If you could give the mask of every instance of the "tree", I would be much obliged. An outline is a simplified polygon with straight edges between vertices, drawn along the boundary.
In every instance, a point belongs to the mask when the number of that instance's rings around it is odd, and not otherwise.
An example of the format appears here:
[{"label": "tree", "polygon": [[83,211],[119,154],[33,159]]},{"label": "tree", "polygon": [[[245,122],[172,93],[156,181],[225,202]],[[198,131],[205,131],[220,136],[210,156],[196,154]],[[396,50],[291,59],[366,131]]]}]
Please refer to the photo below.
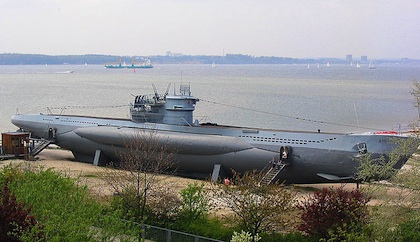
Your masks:
[{"label": "tree", "polygon": [[[117,195],[121,198],[123,205],[127,212],[129,217],[132,217],[137,222],[143,223],[145,219],[145,214],[149,199],[154,195],[159,194],[158,189],[154,190],[154,188],[158,188],[157,184],[161,181],[158,175],[168,170],[173,164],[172,159],[173,153],[164,146],[156,133],[153,129],[152,131],[136,131],[130,136],[124,137],[124,148],[118,151],[119,161],[118,168],[115,164],[111,164],[112,169],[108,169],[103,175],[103,179],[112,187]],[[160,199],[165,199],[165,197],[160,197]],[[149,200],[151,202],[156,200]]]},{"label": "tree", "polygon": [[406,160],[410,158],[420,144],[420,140],[416,137],[409,137],[403,138],[399,137],[390,139],[390,140],[396,147],[386,156],[381,156],[377,158],[372,158],[371,154],[367,154],[359,159],[359,167],[357,167],[356,177],[363,182],[369,182],[381,180],[388,180],[395,176],[399,170],[398,168],[403,164],[398,165],[402,160]]},{"label": "tree", "polygon": [[[405,138],[400,137],[391,139],[391,141],[395,147],[388,155],[388,157],[381,156],[380,158],[373,159],[369,153],[360,159],[360,164],[356,175],[358,179],[364,182],[371,182],[375,180],[388,180],[392,178],[397,174],[399,170],[395,168],[396,164],[411,157],[413,153],[417,150],[420,144],[419,137],[412,135]],[[415,99],[415,106],[419,108],[419,119],[420,117],[420,83],[415,80],[414,79],[411,94]]]},{"label": "tree", "polygon": [[[370,192],[373,198],[379,198],[377,202],[373,207],[373,216],[371,216],[370,225],[372,235],[371,238],[378,241],[413,241],[408,239],[409,235],[417,234],[417,227],[410,225],[415,225],[420,219],[418,208],[420,205],[420,182],[418,178],[420,175],[420,160],[418,155],[413,155],[405,165],[403,169],[399,170],[394,176],[389,179],[387,185],[383,185],[376,183],[366,182],[363,189]],[[410,142],[408,139],[406,142]]]},{"label": "tree", "polygon": [[371,154],[367,154],[359,159],[359,166],[357,167],[357,171],[356,175],[358,180],[362,182],[370,182],[380,180],[384,180],[388,179],[394,175],[395,175],[398,170],[394,168],[396,161],[387,161],[384,156],[375,159],[371,158]]},{"label": "tree", "polygon": [[232,221],[245,231],[250,232],[253,238],[262,232],[270,232],[278,229],[283,228],[287,225],[287,221],[284,215],[293,204],[295,200],[295,194],[292,190],[287,188],[283,184],[276,183],[269,185],[262,185],[260,182],[264,174],[255,172],[247,172],[241,175],[233,171],[233,176],[229,184],[220,182],[213,183],[215,188],[213,192],[219,201],[232,211],[234,215]]},{"label": "tree", "polygon": [[414,106],[418,108],[418,116],[420,121],[420,83],[415,79],[414,78],[411,94],[415,99]]},{"label": "tree", "polygon": [[[411,225],[416,225],[420,219],[418,208],[420,205],[420,182],[418,178],[420,175],[420,162],[418,154],[411,155],[417,150],[420,143],[417,135],[412,134],[405,139],[395,139],[396,148],[389,155],[390,164],[396,164],[401,157],[411,157],[402,169],[392,171],[390,165],[381,166],[371,160],[367,156],[365,163],[360,168],[359,174],[366,178],[371,177],[376,174],[386,174],[389,170],[393,175],[389,177],[385,177],[389,182],[387,186],[382,186],[375,183],[371,183],[372,179],[365,179],[365,190],[370,189],[372,196],[380,197],[380,204],[375,205],[373,211],[375,216],[371,216],[370,226],[372,230],[372,238],[378,241],[410,241],[409,237],[418,234],[418,228]],[[414,106],[418,108],[420,119],[420,83],[414,79],[411,94],[415,99]],[[419,129],[415,126],[414,131]]]}]

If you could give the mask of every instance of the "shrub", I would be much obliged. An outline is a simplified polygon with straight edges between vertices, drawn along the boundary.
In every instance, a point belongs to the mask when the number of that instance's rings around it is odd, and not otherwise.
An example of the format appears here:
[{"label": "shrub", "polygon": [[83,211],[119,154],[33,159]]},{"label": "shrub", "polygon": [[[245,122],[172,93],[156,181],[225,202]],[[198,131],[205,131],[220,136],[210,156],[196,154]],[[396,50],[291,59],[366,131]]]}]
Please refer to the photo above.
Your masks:
[{"label": "shrub", "polygon": [[361,232],[368,219],[368,212],[367,203],[371,200],[359,190],[345,191],[342,185],[341,187],[336,189],[330,188],[329,189],[325,188],[315,193],[307,199],[299,204],[298,207],[302,212],[301,217],[302,223],[298,226],[298,230],[302,231],[309,235],[319,236],[325,238],[330,238],[340,234],[340,237],[345,237],[346,232],[352,233],[357,232]]},{"label": "shrub", "polygon": [[260,172],[253,171],[240,174],[233,171],[234,175],[231,179],[229,184],[219,182],[217,183],[212,183],[214,196],[230,210],[233,212],[231,223],[238,226],[242,230],[249,232],[254,236],[258,233],[271,232],[287,227],[289,219],[286,215],[292,207],[295,199],[295,192],[278,183],[267,185],[261,185],[261,180],[265,174]]},{"label": "shrub", "polygon": [[181,216],[182,216],[188,221],[192,221],[206,215],[210,207],[208,195],[204,189],[204,182],[199,185],[196,181],[192,184],[188,184],[188,187],[182,190],[181,190],[180,194],[182,198],[181,212]]},{"label": "shrub", "polygon": [[177,220],[179,212],[179,209],[182,203],[178,193],[165,184],[156,184],[154,188],[149,191],[149,198],[146,205],[145,218],[145,222],[149,224],[153,224],[164,227],[169,226]]},{"label": "shrub", "polygon": [[420,219],[417,215],[417,217],[412,217],[410,218],[406,221],[398,225],[392,236],[392,241],[418,241],[420,237]]},{"label": "shrub", "polygon": [[18,202],[13,194],[12,195],[8,186],[9,180],[10,179],[6,179],[2,190],[0,190],[1,199],[0,208],[0,241],[21,241],[20,237],[24,236],[32,241],[39,240],[43,238],[42,226],[40,226],[38,222],[32,214],[31,216],[31,207],[25,208],[26,204],[22,202]]},{"label": "shrub", "polygon": [[32,212],[38,219],[44,227],[45,236],[48,241],[89,241],[93,240],[92,228],[97,222],[101,211],[101,207],[89,197],[87,188],[83,186],[78,186],[75,180],[49,169],[36,169],[33,167],[26,167],[26,169],[19,169],[19,167],[8,167],[3,169],[3,174],[0,173],[0,181],[6,177],[10,178],[9,186],[18,199],[32,205]]},{"label": "shrub", "polygon": [[302,235],[302,233],[298,232],[292,232],[290,233],[268,233],[270,234],[265,233],[261,233],[261,238],[260,242],[291,242],[289,241],[298,242],[319,242],[319,239],[314,237],[314,238]]},{"label": "shrub", "polygon": [[257,242],[261,240],[261,238],[258,233],[254,236],[250,235],[252,234],[243,230],[239,233],[235,231],[233,234],[232,239],[231,237],[231,242]]}]

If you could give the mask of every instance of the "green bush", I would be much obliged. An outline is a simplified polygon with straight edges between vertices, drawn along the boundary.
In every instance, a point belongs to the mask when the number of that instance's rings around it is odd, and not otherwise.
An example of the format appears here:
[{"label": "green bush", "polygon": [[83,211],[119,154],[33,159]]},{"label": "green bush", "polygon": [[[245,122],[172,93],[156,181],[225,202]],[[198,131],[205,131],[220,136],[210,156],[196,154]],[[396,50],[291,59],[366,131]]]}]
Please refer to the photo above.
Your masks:
[{"label": "green bush", "polygon": [[253,236],[248,232],[242,230],[240,233],[236,232],[236,231],[234,232],[232,237],[230,241],[231,242],[257,242],[261,240],[261,237],[257,234]]},{"label": "green bush", "polygon": [[181,190],[180,194],[182,198],[182,203],[180,212],[180,216],[184,218],[185,221],[193,221],[201,217],[206,215],[210,207],[209,199],[207,193],[204,189],[204,182],[199,185],[196,181],[192,184],[188,184],[187,188]]},{"label": "green bush", "polygon": [[22,238],[26,238],[26,240],[35,241],[42,241],[44,238],[42,227],[31,213],[31,207],[27,208],[26,203],[18,202],[15,195],[11,194],[9,187],[8,188],[9,179],[5,179],[3,187],[0,191],[0,241],[22,241]]},{"label": "green bush", "polygon": [[420,237],[420,217],[416,216],[412,217],[411,217],[406,221],[398,225],[395,231],[394,230],[391,236],[392,237],[392,241],[402,241],[406,242],[413,241],[419,241]]},{"label": "green bush", "polygon": [[41,222],[44,227],[45,236],[48,241],[92,241],[94,236],[92,232],[92,227],[98,220],[98,216],[100,215],[101,207],[98,203],[89,198],[87,187],[78,186],[75,180],[49,169],[39,169],[29,168],[23,169],[11,167],[5,167],[0,175],[0,180],[10,179],[9,188],[16,196],[21,201],[31,205],[33,214]]}]

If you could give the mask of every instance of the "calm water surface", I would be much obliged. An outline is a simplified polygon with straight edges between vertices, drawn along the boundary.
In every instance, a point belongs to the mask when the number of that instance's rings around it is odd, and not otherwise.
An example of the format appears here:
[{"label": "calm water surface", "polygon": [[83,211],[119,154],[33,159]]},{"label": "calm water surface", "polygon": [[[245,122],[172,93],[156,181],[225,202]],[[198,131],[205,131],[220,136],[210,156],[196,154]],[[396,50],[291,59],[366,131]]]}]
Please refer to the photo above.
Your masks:
[{"label": "calm water surface", "polygon": [[[212,69],[209,65],[156,65],[153,69],[143,70],[110,70],[98,65],[79,66],[63,65],[49,66],[0,66],[0,105],[2,113],[0,123],[0,132],[17,130],[9,119],[16,113],[59,113],[124,118],[128,118],[128,103],[132,102],[133,95],[153,93],[153,82],[160,93],[164,93],[168,84],[173,82],[178,88],[180,83],[191,84],[192,94],[201,100],[196,106],[195,119],[229,125],[294,130],[318,130],[332,132],[345,132],[405,129],[418,119],[418,110],[413,106],[414,98],[410,95],[413,79],[420,80],[420,66],[406,65],[383,65],[372,71],[366,65],[359,68],[343,65],[317,68],[313,66],[308,69],[306,65],[219,65]],[[75,71],[69,75],[61,73],[70,69]]]}]

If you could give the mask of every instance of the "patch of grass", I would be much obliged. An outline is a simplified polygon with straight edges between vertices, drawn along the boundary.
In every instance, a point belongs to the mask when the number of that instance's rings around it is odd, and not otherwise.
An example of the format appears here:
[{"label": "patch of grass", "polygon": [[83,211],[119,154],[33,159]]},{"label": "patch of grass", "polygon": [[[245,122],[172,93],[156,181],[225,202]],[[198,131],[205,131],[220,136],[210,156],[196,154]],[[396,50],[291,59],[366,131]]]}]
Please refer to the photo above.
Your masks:
[{"label": "patch of grass", "polygon": [[87,173],[89,174],[85,174],[81,177],[90,178],[96,178],[101,177],[99,175],[91,173]]},{"label": "patch of grass", "polygon": [[304,192],[315,192],[321,190],[319,189],[314,187],[308,186],[293,186],[294,189],[299,192],[301,191]]}]

